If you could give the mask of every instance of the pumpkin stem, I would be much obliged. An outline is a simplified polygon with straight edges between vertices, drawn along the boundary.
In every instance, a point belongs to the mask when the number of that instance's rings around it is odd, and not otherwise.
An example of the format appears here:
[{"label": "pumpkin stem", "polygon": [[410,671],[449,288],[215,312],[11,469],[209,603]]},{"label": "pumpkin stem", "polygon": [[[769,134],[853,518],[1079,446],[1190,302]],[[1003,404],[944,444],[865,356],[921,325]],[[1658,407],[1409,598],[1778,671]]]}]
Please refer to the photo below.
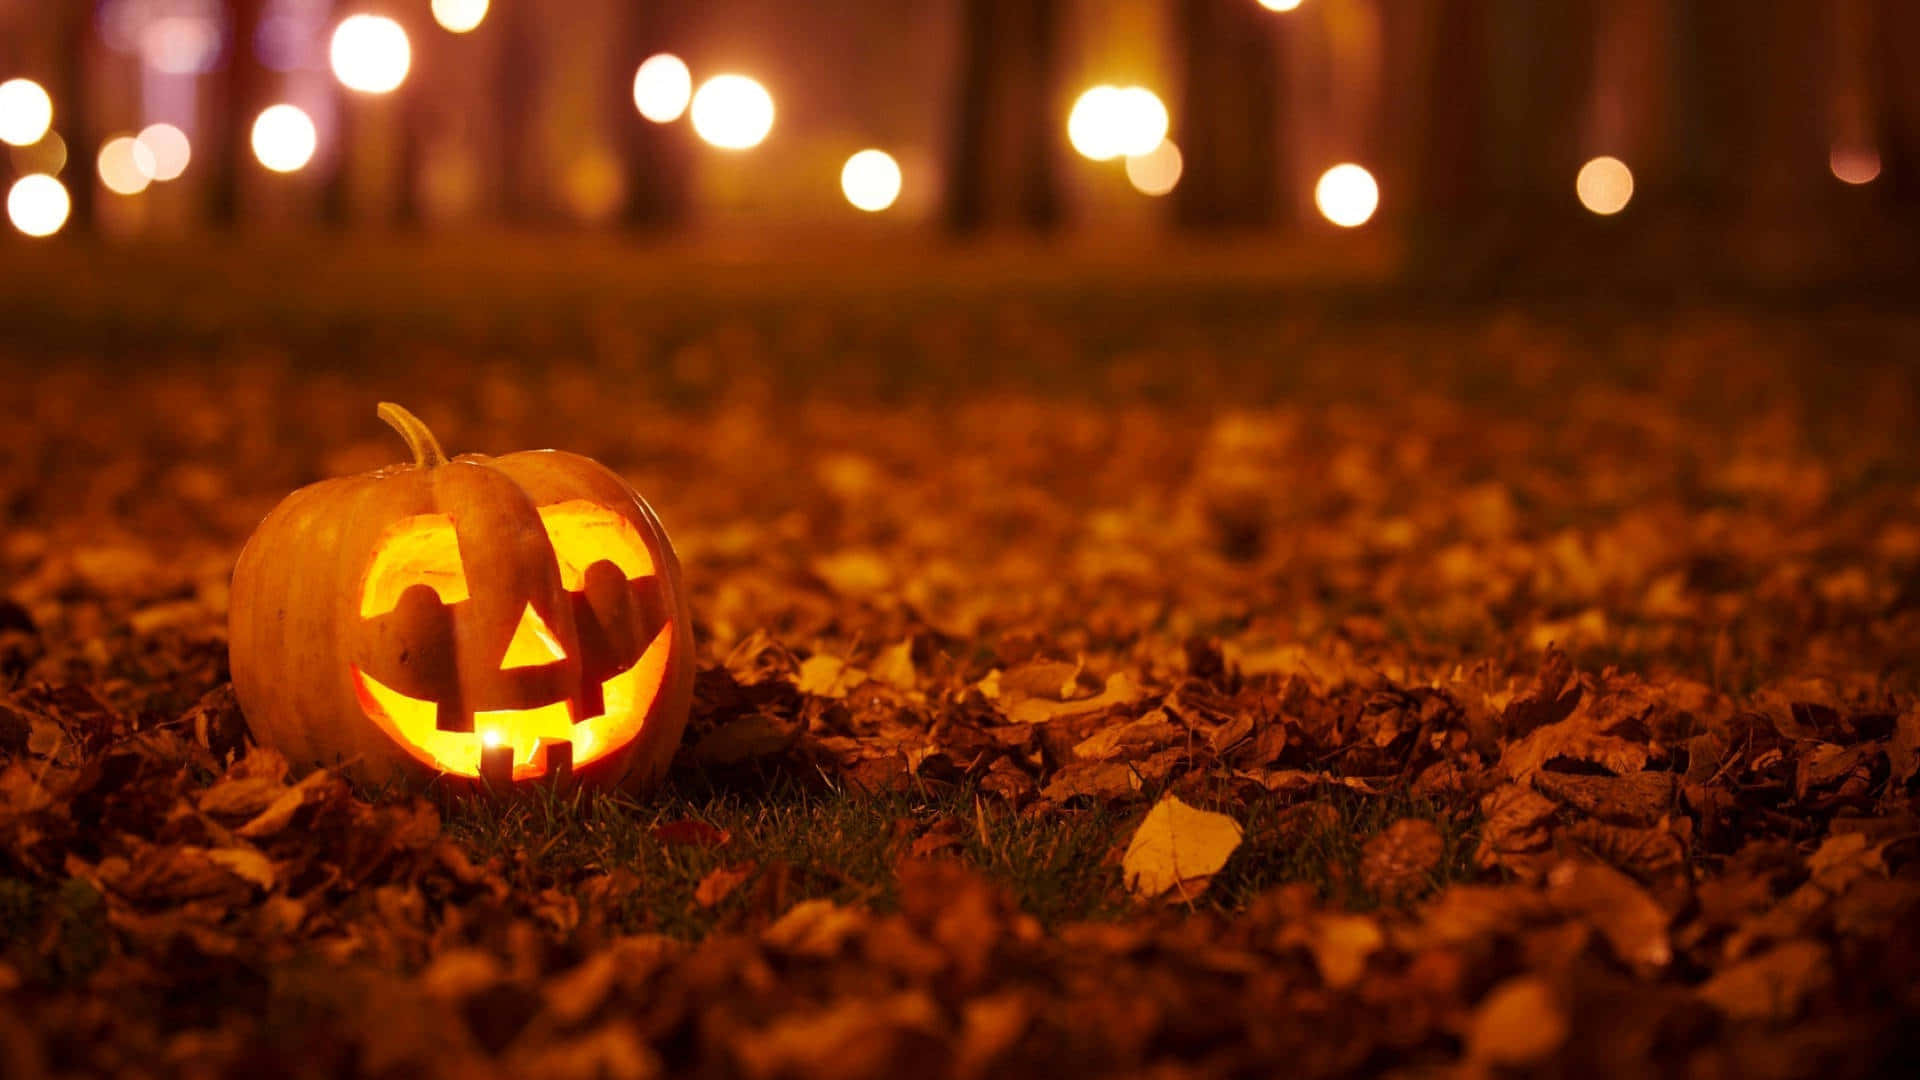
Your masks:
[{"label": "pumpkin stem", "polygon": [[396,430],[406,442],[413,455],[417,466],[431,467],[446,464],[448,460],[437,439],[422,421],[402,406],[389,402],[380,402],[377,408],[377,415]]}]

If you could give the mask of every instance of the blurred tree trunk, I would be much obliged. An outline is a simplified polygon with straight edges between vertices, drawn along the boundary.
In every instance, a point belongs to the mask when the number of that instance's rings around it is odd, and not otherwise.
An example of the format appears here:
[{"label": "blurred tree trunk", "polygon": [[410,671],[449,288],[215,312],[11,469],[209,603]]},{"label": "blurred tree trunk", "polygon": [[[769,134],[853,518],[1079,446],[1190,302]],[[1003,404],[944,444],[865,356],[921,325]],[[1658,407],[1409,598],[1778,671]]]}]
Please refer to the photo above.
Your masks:
[{"label": "blurred tree trunk", "polygon": [[1061,4],[1056,0],[963,0],[960,78],[947,186],[946,221],[955,232],[972,232],[1011,221],[1039,229],[1057,224],[1061,210],[1054,169],[1062,122],[1059,80]]},{"label": "blurred tree trunk", "polygon": [[74,231],[89,231],[94,224],[98,135],[93,129],[91,97],[92,4],[72,3],[62,6],[56,27],[59,43],[55,53],[61,66],[54,86],[48,88],[56,104],[55,127],[61,134],[69,151],[64,175],[71,202],[67,228]]},{"label": "blurred tree trunk", "polygon": [[1286,23],[1248,0],[1181,0],[1179,11],[1181,36],[1185,55],[1185,96],[1179,120],[1184,171],[1174,194],[1177,221],[1188,227],[1249,227],[1270,224],[1281,201],[1280,133],[1277,95],[1280,79],[1278,37]]},{"label": "blurred tree trunk", "polygon": [[252,160],[251,133],[252,123],[268,103],[267,75],[252,47],[265,6],[265,0],[234,0],[230,7],[232,15],[232,33],[221,80],[214,140],[217,155],[208,187],[208,216],[213,225],[220,228],[237,228],[241,215],[243,177]]},{"label": "blurred tree trunk", "polygon": [[534,162],[538,159],[537,109],[541,78],[541,60],[539,19],[534,0],[501,0],[493,6],[500,16],[503,39],[497,57],[495,112],[499,122],[495,176],[499,185],[499,212],[508,223],[526,224],[538,217]]},{"label": "blurred tree trunk", "polygon": [[1432,21],[1427,54],[1419,60],[1415,82],[1426,98],[1425,122],[1406,134],[1415,142],[1408,208],[1427,224],[1466,223],[1483,218],[1490,204],[1489,191],[1491,176],[1488,133],[1491,117],[1491,57],[1487,0],[1436,0],[1430,5]]},{"label": "blurred tree trunk", "polygon": [[1881,184],[1886,198],[1908,216],[1920,216],[1920,5],[1908,0],[1878,0],[1873,9],[1871,80],[1877,122],[1875,126],[1882,166]]},{"label": "blurred tree trunk", "polygon": [[613,132],[626,180],[622,222],[630,228],[649,230],[668,229],[684,225],[690,212],[693,153],[689,123],[657,124],[637,115],[630,80],[643,60],[658,52],[682,53],[689,14],[684,3],[658,0],[649,4],[627,4],[616,10],[616,31],[622,44],[620,55],[630,62],[619,68],[626,79],[607,96],[612,114],[607,128]]}]

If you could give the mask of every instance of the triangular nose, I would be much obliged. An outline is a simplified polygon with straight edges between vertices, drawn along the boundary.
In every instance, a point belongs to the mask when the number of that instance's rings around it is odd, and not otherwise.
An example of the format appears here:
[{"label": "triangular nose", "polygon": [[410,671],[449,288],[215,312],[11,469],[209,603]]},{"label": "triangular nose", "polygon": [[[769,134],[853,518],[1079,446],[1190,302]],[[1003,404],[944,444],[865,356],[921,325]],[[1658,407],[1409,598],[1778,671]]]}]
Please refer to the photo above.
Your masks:
[{"label": "triangular nose", "polygon": [[528,603],[501,662],[501,670],[540,666],[565,659],[565,652],[547,625]]}]

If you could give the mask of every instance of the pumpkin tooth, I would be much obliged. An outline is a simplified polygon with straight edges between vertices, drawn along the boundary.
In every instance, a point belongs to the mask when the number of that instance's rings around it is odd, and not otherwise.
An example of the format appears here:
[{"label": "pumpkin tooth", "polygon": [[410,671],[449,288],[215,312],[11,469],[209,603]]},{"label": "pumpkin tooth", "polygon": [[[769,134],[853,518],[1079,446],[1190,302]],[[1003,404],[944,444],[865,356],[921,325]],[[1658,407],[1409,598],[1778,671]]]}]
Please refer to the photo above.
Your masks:
[{"label": "pumpkin tooth", "polygon": [[472,733],[475,729],[475,718],[472,712],[464,709],[458,701],[442,700],[436,704],[436,728],[441,731],[463,733]]},{"label": "pumpkin tooth", "polygon": [[555,785],[564,786],[571,780],[574,756],[572,741],[567,739],[542,739],[541,744],[544,748],[544,758],[543,765],[545,777]]},{"label": "pumpkin tooth", "polygon": [[514,747],[510,744],[504,742],[497,745],[483,746],[481,753],[480,770],[481,777],[488,785],[496,787],[509,787],[513,780]]}]

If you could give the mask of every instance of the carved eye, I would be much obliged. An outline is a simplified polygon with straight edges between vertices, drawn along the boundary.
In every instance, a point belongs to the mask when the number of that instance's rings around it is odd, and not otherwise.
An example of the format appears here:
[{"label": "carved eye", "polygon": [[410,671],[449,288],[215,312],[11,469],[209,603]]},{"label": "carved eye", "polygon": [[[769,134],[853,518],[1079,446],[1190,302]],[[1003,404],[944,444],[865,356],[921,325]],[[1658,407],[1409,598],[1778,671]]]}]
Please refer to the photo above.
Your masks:
[{"label": "carved eye", "polygon": [[442,603],[450,606],[468,600],[470,593],[451,516],[443,513],[415,515],[396,522],[385,534],[371,558],[361,595],[360,616],[367,619],[394,610],[406,589],[419,584],[431,587]]},{"label": "carved eye", "polygon": [[530,603],[525,608],[501,664],[501,670],[540,666],[565,659],[566,653],[544,620],[537,614]]}]

